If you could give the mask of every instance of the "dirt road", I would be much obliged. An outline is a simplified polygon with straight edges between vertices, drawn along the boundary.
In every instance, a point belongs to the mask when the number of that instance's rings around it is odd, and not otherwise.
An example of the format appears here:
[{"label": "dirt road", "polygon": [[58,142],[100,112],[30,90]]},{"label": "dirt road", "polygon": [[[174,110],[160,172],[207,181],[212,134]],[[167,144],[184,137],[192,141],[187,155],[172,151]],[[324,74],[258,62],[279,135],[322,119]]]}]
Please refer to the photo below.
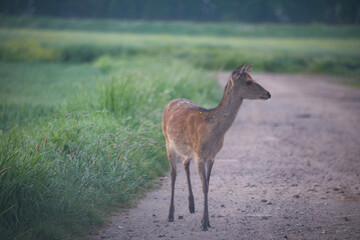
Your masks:
[{"label": "dirt road", "polygon": [[[170,178],[162,178],[162,187],[149,193],[145,199],[141,200],[136,208],[113,218],[111,224],[99,232],[98,239],[237,239],[360,239],[360,91],[331,83],[341,79],[322,77],[297,76],[270,74],[253,74],[253,78],[271,92],[272,98],[267,101],[244,101],[234,124],[225,137],[225,144],[215,161],[211,178],[209,197],[209,214],[212,227],[207,233],[200,230],[200,222],[203,205],[203,197],[198,174],[193,162],[191,170],[196,211],[194,215],[188,212],[186,177],[181,162],[178,163],[178,174],[175,191],[175,221],[170,224],[166,221],[170,199]],[[223,85],[229,74],[219,74],[220,81]]]}]

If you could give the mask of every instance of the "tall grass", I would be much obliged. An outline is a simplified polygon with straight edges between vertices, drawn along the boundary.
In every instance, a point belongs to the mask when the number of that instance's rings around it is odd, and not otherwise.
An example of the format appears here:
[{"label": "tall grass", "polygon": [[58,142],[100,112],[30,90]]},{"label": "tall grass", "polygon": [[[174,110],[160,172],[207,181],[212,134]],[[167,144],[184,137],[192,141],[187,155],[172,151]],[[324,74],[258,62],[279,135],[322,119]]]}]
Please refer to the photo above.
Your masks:
[{"label": "tall grass", "polygon": [[[71,239],[75,236],[80,236],[87,228],[101,224],[104,215],[116,206],[130,206],[133,199],[155,183],[156,176],[163,175],[168,166],[164,150],[164,145],[161,129],[161,114],[164,107],[169,100],[176,97],[190,97],[200,104],[214,106],[219,99],[221,90],[217,86],[215,81],[202,72],[184,63],[173,60],[131,58],[126,60],[112,58],[113,69],[110,75],[99,77],[96,84],[88,87],[94,89],[80,92],[62,108],[57,109],[55,114],[42,120],[38,118],[38,123],[30,122],[14,128],[10,120],[0,136],[0,191],[2,196],[7,196],[0,201],[0,230],[5,238],[44,239]],[[93,64],[101,69],[105,58],[101,58]],[[4,111],[10,114],[19,110],[10,107]]]}]

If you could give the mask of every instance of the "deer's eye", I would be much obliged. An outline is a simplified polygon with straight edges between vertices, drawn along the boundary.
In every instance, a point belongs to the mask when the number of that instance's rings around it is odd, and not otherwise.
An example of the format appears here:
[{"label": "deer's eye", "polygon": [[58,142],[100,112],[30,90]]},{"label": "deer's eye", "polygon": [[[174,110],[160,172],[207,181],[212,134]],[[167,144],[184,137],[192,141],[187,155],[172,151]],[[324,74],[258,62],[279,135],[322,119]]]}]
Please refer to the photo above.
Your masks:
[{"label": "deer's eye", "polygon": [[246,81],[247,86],[248,85],[251,85],[252,83],[252,81]]}]

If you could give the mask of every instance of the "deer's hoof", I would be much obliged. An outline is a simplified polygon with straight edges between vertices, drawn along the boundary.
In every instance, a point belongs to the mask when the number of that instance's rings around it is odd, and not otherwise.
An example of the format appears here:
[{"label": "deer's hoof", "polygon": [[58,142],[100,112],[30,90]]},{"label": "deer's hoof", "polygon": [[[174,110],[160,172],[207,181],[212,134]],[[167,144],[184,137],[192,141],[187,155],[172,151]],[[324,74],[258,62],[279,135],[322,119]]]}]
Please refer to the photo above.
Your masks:
[{"label": "deer's hoof", "polygon": [[202,221],[202,227],[200,228],[204,231],[207,231],[209,227],[211,227],[209,220],[205,221],[202,220],[201,223]]},{"label": "deer's hoof", "polygon": [[195,213],[195,207],[193,206],[189,206],[189,211],[191,214]]},{"label": "deer's hoof", "polygon": [[174,215],[169,215],[168,218],[168,222],[173,222],[174,220]]},{"label": "deer's hoof", "polygon": [[206,225],[202,225],[201,229],[203,230],[201,231],[208,231],[208,226]]}]

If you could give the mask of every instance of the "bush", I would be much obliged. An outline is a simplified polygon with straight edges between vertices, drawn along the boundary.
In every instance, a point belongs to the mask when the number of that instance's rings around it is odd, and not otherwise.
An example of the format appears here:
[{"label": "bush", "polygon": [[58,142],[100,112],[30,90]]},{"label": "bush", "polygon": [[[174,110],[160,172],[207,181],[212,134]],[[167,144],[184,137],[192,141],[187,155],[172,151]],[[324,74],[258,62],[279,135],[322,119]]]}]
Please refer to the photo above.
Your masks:
[{"label": "bush", "polygon": [[13,40],[9,40],[3,41],[0,45],[0,59],[8,61],[55,61],[59,59],[59,53],[55,49],[41,45],[37,41],[29,39],[30,40],[11,39]]}]

